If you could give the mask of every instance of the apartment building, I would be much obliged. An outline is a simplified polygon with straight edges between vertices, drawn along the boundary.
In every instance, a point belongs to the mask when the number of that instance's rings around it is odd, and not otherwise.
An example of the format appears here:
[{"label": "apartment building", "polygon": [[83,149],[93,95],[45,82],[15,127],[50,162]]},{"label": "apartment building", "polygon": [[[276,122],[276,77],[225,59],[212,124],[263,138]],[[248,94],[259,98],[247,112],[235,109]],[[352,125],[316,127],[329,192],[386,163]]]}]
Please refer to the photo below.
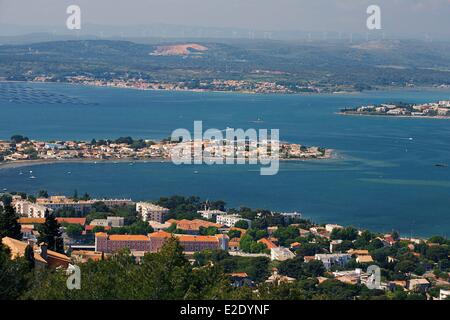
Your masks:
[{"label": "apartment building", "polygon": [[185,252],[196,252],[208,249],[217,249],[228,250],[228,236],[222,234],[218,234],[213,236],[184,235],[171,234],[164,231],[159,231],[149,234],[148,236],[142,235],[108,235],[105,233],[96,233],[95,238],[95,251],[100,252],[111,253],[127,247],[131,251],[154,252],[158,252],[162,247],[167,239],[171,238],[172,236],[177,237]]},{"label": "apartment building", "polygon": [[155,221],[161,223],[163,223],[165,219],[166,214],[169,212],[169,209],[150,203],[146,202],[140,202],[136,203],[136,210],[142,217],[143,221]]},{"label": "apartment building", "polygon": [[251,228],[251,220],[245,219],[243,219],[240,215],[236,214],[221,214],[216,216],[216,223],[230,227],[234,227],[234,226],[238,221],[243,220],[247,222],[248,223],[248,227]]},{"label": "apartment building", "polygon": [[[33,203],[27,200],[17,200],[12,202],[12,206],[13,206],[17,214],[24,217],[33,218],[45,218],[45,214],[48,208],[45,206],[41,205],[37,203]],[[53,210],[49,209],[50,213]]]}]

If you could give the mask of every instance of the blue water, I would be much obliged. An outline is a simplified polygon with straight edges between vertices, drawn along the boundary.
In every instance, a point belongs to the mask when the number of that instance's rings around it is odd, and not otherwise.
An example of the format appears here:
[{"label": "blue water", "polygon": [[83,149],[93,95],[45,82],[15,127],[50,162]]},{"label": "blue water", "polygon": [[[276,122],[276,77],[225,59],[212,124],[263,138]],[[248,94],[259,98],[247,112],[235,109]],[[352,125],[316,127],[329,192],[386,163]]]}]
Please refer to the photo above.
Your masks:
[{"label": "blue water", "polygon": [[[297,210],[316,221],[348,224],[380,231],[398,230],[404,235],[428,236],[433,234],[450,235],[450,167],[435,167],[436,163],[450,163],[450,120],[343,116],[334,114],[341,108],[370,103],[393,102],[424,102],[450,98],[450,91],[404,91],[374,92],[351,95],[302,96],[298,95],[251,95],[220,93],[158,92],[75,86],[60,84],[17,84],[16,92],[0,95],[0,139],[5,139],[14,134],[24,134],[35,140],[113,138],[124,136],[155,139],[168,137],[175,128],[192,129],[194,120],[203,120],[204,128],[279,128],[282,140],[310,145],[318,145],[337,150],[338,158],[333,160],[282,163],[279,174],[272,176],[259,176],[259,167],[238,165],[206,166],[176,166],[170,163],[137,163],[132,166],[126,163],[66,163],[0,170],[0,188],[30,192],[46,189],[52,193],[72,194],[75,189],[97,196],[123,196],[135,199],[154,199],[175,194],[199,196],[210,199],[224,199],[230,207],[247,206],[280,210]],[[26,98],[16,99],[10,96],[21,92],[21,86],[28,88]],[[32,170],[37,179],[29,179],[27,170]],[[264,119],[262,123],[253,122],[259,118]],[[51,97],[51,103],[46,103],[47,97]]]}]

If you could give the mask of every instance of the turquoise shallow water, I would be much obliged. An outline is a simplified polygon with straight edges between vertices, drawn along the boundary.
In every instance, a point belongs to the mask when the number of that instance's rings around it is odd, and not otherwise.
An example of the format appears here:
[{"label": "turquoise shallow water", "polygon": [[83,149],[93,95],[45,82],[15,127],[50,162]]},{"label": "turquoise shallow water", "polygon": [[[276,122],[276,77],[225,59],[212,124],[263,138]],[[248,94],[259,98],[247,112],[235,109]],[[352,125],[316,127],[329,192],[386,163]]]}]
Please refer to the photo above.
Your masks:
[{"label": "turquoise shallow water", "polygon": [[[374,92],[351,95],[310,96],[248,95],[221,93],[160,92],[74,86],[59,84],[16,84],[13,89],[0,86],[0,91],[9,91],[0,96],[0,139],[8,138],[13,134],[23,134],[35,139],[74,139],[113,138],[124,136],[159,139],[169,136],[172,130],[180,127],[192,130],[193,120],[203,120],[205,128],[279,128],[282,140],[336,149],[338,158],[331,161],[282,162],[279,174],[271,177],[259,175],[259,168],[254,166],[178,166],[168,163],[65,163],[10,169],[0,169],[0,188],[30,192],[46,189],[53,193],[73,193],[73,189],[99,196],[125,196],[137,199],[153,199],[171,194],[196,195],[211,199],[223,199],[231,206],[243,205],[282,210],[296,210],[317,221],[349,224],[381,231],[398,230],[406,235],[450,234],[450,168],[436,167],[436,163],[450,163],[450,120],[339,116],[334,113],[343,107],[371,103],[404,101],[409,102],[423,102],[450,98],[450,91],[408,91]],[[29,179],[28,170],[32,170],[37,179]],[[263,119],[262,123],[254,123],[257,118]]]}]

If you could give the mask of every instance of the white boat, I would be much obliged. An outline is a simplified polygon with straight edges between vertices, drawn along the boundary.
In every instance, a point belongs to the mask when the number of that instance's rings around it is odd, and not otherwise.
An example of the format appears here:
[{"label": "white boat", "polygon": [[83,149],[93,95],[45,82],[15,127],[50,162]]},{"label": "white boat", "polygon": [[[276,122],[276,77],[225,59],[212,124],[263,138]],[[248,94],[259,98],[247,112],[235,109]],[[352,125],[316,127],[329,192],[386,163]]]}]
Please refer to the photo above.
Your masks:
[{"label": "white boat", "polygon": [[30,179],[36,179],[36,177],[34,176],[30,176]]}]

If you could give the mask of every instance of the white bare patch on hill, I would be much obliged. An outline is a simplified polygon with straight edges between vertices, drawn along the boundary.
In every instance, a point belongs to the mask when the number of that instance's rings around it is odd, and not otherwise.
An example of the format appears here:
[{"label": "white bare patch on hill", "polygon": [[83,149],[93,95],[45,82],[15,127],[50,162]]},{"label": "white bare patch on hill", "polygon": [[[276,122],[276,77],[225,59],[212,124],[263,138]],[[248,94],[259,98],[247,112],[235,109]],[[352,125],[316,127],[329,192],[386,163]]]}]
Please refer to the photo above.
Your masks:
[{"label": "white bare patch on hill", "polygon": [[150,53],[150,55],[163,56],[182,56],[196,54],[201,54],[204,52],[208,50],[208,48],[204,46],[198,44],[192,43],[188,43],[190,44],[181,44],[162,46],[158,46],[154,52]]}]

